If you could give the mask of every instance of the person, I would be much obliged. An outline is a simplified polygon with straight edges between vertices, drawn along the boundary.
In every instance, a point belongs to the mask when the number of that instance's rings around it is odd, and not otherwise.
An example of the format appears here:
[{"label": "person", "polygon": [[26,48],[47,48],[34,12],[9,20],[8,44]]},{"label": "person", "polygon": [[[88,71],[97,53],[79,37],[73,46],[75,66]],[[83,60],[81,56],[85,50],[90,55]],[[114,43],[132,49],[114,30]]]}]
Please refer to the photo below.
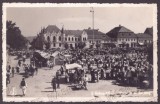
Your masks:
[{"label": "person", "polygon": [[15,73],[14,67],[12,67],[12,77],[14,77],[14,73]]},{"label": "person", "polygon": [[85,90],[87,90],[88,80],[88,78],[86,74],[84,78],[84,83],[83,83]]},{"label": "person", "polygon": [[18,64],[20,67],[21,65],[21,61],[19,59]]},{"label": "person", "polygon": [[20,88],[22,89],[23,96],[27,95],[26,94],[27,82],[26,84],[25,78],[22,78],[22,80],[20,84]]},{"label": "person", "polygon": [[18,75],[20,71],[19,70],[19,66],[17,66],[16,68],[16,72]]},{"label": "person", "polygon": [[11,72],[7,71],[6,76],[6,80],[9,85],[10,83],[10,73]]},{"label": "person", "polygon": [[68,73],[64,74],[67,76],[65,76],[66,80],[66,84],[67,83],[71,82],[69,81],[69,77]]},{"label": "person", "polygon": [[56,79],[57,78],[53,77],[51,83],[51,84],[53,88],[53,92],[56,92]]},{"label": "person", "polygon": [[39,68],[35,67],[35,72],[37,76],[38,73],[38,69]]},{"label": "person", "polygon": [[57,88],[60,88],[60,70],[57,70],[56,75]]}]

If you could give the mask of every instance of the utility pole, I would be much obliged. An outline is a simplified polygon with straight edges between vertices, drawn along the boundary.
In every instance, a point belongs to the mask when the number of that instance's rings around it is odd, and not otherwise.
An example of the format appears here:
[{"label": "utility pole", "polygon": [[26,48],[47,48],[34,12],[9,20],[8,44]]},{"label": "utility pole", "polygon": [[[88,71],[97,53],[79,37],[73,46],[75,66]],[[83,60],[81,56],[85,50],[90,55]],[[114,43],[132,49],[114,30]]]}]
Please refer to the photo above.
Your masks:
[{"label": "utility pole", "polygon": [[94,45],[94,11],[93,6],[90,11],[91,13],[92,11],[92,19],[93,31],[93,42],[92,40],[93,47]]}]

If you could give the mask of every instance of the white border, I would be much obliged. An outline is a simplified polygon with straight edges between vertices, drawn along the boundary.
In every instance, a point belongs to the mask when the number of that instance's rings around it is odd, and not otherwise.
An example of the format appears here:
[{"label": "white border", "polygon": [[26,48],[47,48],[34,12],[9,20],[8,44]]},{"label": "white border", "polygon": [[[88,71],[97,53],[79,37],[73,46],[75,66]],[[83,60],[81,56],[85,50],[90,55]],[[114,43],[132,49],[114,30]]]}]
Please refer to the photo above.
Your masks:
[{"label": "white border", "polygon": [[[158,74],[157,69],[158,69],[157,48],[157,41],[158,37],[157,32],[157,5],[155,4],[134,4],[124,3],[120,4],[116,3],[109,4],[105,3],[106,4],[88,3],[84,3],[86,4],[80,3],[65,3],[61,4],[45,3],[5,3],[1,4],[4,6],[2,8],[3,12],[2,21],[3,25],[2,32],[2,49],[2,54],[3,60],[2,69],[3,78],[2,76],[3,84],[3,89],[2,87],[3,93],[3,101],[8,102],[13,101],[20,102],[24,101],[29,102],[35,101],[33,102],[38,102],[45,101],[43,102],[51,101],[55,102],[57,101],[61,101],[70,102],[68,101],[74,102],[78,101],[79,102],[85,102],[89,101],[93,102],[100,101],[108,101],[115,102],[119,101],[123,102],[127,101],[138,102],[143,102],[152,101],[157,102],[158,100],[158,87],[157,80]],[[89,97],[84,97],[86,98],[81,97],[77,97],[73,98],[69,97],[65,97],[61,98],[53,99],[52,100],[46,97],[30,98],[10,98],[6,97],[6,58],[6,19],[6,9],[9,7],[153,7],[154,12],[153,17],[154,15],[153,22],[153,47],[154,47],[153,51],[154,57],[153,56],[154,62],[153,60],[154,72],[154,82],[153,97],[113,97],[115,98],[111,100],[106,98],[100,98],[95,100],[95,98]]]}]

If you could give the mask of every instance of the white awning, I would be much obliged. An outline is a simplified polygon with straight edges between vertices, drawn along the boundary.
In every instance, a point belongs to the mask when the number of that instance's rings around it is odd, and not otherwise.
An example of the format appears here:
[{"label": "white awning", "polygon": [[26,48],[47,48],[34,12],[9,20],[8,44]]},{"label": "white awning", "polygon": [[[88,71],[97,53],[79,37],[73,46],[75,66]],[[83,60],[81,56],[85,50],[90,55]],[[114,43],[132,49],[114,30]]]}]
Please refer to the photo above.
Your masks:
[{"label": "white awning", "polygon": [[71,69],[78,68],[82,68],[82,66],[76,63],[72,63],[74,64],[66,64],[66,69]]},{"label": "white awning", "polygon": [[65,54],[67,55],[63,55],[68,58],[69,57],[71,57],[71,55]]},{"label": "white awning", "polygon": [[59,51],[55,51],[51,56],[56,57],[59,53]]}]

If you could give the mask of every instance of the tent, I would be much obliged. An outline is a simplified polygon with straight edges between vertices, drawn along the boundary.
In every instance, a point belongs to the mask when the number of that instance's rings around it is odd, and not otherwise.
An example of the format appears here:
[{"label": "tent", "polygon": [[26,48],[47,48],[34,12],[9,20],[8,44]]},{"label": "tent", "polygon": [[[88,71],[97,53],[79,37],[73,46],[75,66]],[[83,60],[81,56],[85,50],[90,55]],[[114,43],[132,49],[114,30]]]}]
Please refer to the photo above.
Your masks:
[{"label": "tent", "polygon": [[59,51],[56,51],[52,54],[51,55],[52,57],[56,57],[59,53]]},{"label": "tent", "polygon": [[78,68],[82,68],[82,66],[76,63],[72,63],[74,64],[66,64],[66,69],[71,69]]}]

